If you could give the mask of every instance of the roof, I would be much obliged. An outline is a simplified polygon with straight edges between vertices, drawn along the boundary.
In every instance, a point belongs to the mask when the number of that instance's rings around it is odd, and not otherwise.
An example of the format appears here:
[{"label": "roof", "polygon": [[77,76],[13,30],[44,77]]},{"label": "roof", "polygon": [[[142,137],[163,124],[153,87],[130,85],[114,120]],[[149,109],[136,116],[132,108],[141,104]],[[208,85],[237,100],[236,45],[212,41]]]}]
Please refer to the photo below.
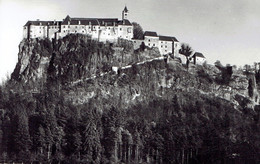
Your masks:
[{"label": "roof", "polygon": [[125,12],[128,12],[128,10],[126,6],[125,7],[123,11]]},{"label": "roof", "polygon": [[68,22],[70,22],[70,25],[80,25],[78,24],[85,25],[89,25],[87,24],[95,25],[99,25],[99,23],[97,19],[93,18],[72,18],[68,16],[67,16],[62,23],[62,25],[68,25]]},{"label": "roof", "polygon": [[199,52],[196,52],[196,54],[195,52],[193,56],[204,58],[205,58],[203,54]]},{"label": "roof", "polygon": [[147,36],[158,37],[157,33],[152,31],[145,31],[144,36]]},{"label": "roof", "polygon": [[[120,20],[119,22],[118,18],[72,18],[68,16],[67,16],[62,23],[62,25],[67,25],[70,20],[70,25],[79,25],[77,24],[86,25],[92,24],[90,25],[110,26],[125,25],[133,26],[132,25],[129,20],[125,19],[126,20]],[[80,23],[79,22],[80,20]]]},{"label": "roof", "polygon": [[34,21],[28,21],[25,25],[25,26],[32,25],[69,25],[67,24],[74,25],[87,25],[91,24],[92,25],[109,26],[116,26],[121,25],[132,26],[132,23],[128,20],[126,19],[122,20],[118,20],[118,18],[71,18],[68,14],[65,19],[62,21],[38,21],[40,20]]},{"label": "roof", "polygon": [[118,25],[125,25],[132,26],[132,22],[131,24],[130,21],[126,19],[123,20],[119,21],[118,20]]},{"label": "roof", "polygon": [[167,36],[161,36],[160,34],[159,39],[159,40],[166,41],[177,41],[178,43],[178,41],[175,37]]},{"label": "roof", "polygon": [[118,19],[116,18],[99,18],[97,19],[99,23],[99,25],[103,26],[107,25],[108,26],[113,26],[118,24]]},{"label": "roof", "polygon": [[63,22],[59,21],[43,21],[38,20],[34,21],[29,21],[23,26],[34,25],[59,25]]}]

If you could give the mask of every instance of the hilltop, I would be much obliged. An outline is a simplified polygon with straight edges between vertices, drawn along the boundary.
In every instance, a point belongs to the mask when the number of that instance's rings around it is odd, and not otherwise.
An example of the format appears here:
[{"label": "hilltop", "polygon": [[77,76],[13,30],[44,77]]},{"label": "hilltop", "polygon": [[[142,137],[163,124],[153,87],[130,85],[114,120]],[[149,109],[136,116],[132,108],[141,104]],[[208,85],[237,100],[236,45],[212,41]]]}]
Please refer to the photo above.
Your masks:
[{"label": "hilltop", "polygon": [[131,41],[120,39],[115,43],[104,43],[93,40],[87,36],[78,34],[72,34],[56,41],[32,39],[22,41],[19,46],[18,62],[9,82],[1,87],[1,99],[0,104],[1,114],[0,139],[2,159],[10,161],[75,162],[89,163],[91,161],[95,163],[136,163],[140,162],[155,163],[203,163],[236,162],[255,163],[259,161],[260,146],[259,133],[259,87],[255,74],[220,66],[190,64],[188,69],[176,58],[168,56],[163,57],[157,48],[147,48],[135,50]]}]

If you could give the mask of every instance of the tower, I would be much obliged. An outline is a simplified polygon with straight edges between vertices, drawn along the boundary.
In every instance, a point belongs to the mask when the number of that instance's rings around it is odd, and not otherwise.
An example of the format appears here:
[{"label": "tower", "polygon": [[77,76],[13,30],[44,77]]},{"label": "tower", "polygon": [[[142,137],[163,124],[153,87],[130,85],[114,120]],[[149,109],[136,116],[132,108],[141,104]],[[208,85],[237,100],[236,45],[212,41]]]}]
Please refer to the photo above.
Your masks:
[{"label": "tower", "polygon": [[127,17],[129,13],[127,7],[125,6],[124,10],[122,12],[122,20],[127,19]]}]

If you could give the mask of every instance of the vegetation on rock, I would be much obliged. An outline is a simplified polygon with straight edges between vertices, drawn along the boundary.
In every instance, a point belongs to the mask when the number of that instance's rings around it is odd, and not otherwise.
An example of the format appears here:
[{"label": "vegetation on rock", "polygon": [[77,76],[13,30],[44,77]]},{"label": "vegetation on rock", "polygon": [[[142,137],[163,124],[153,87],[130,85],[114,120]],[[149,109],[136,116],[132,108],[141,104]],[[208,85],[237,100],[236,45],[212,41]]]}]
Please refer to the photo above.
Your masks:
[{"label": "vegetation on rock", "polygon": [[[253,103],[256,93],[257,83],[253,77],[244,75],[238,76],[229,72],[223,75],[227,67],[219,69],[213,66],[196,66],[188,71],[179,63],[175,61],[156,60],[139,64],[135,63],[146,59],[144,56],[155,51],[151,50],[138,52],[139,58],[132,54],[132,59],[126,55],[133,53],[132,44],[120,39],[117,44],[100,43],[81,35],[71,35],[50,44],[48,41],[24,41],[24,46],[20,46],[20,60],[30,58],[30,63],[19,61],[10,81],[0,87],[0,162],[22,162],[27,163],[35,161],[46,163],[174,163],[179,164],[198,163],[259,163],[260,158],[260,105],[247,105]],[[32,80],[40,65],[36,64],[44,57],[47,57],[42,76]],[[110,68],[120,63],[124,65],[132,64],[130,68],[122,69],[116,75]],[[222,79],[225,75],[230,77],[229,83],[219,83],[218,79]],[[28,46],[34,49],[35,53],[30,53]],[[39,54],[36,61],[34,54]],[[229,100],[225,95],[230,94]],[[26,70],[21,68],[26,65]],[[80,83],[73,83],[80,80]]]}]

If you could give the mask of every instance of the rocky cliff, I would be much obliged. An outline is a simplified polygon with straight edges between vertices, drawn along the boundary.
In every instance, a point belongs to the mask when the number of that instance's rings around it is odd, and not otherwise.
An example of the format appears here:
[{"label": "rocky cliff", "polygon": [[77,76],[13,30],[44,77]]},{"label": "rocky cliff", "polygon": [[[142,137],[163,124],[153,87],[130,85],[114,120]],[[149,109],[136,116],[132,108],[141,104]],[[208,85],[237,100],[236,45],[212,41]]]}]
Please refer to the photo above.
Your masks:
[{"label": "rocky cliff", "polygon": [[209,65],[190,65],[188,69],[175,59],[160,57],[158,50],[146,48],[134,51],[131,42],[120,40],[116,43],[100,43],[82,35],[70,35],[58,41],[39,40],[23,40],[19,46],[18,63],[7,86],[1,92],[0,107],[4,109],[0,118],[0,141],[6,139],[8,144],[1,142],[0,152],[8,152],[8,159],[27,159],[31,161],[42,161],[48,163],[53,160],[88,163],[95,161],[94,163],[170,163],[197,163],[218,163],[224,160],[231,162],[238,161],[246,154],[243,148],[247,147],[251,157],[257,158],[258,153],[259,111],[257,86],[254,74],[242,72],[225,67],[217,67]]},{"label": "rocky cliff", "polygon": [[[24,83],[42,81],[46,82],[48,77],[53,81],[58,81],[63,84],[66,83],[72,83],[80,79],[83,80],[94,76],[97,77],[86,82],[90,84],[91,80],[95,85],[88,85],[88,87],[83,87],[79,86],[79,91],[75,92],[70,90],[65,98],[78,102],[84,103],[89,98],[100,94],[98,90],[106,97],[113,97],[120,96],[125,102],[134,101],[141,101],[144,99],[150,99],[146,96],[169,96],[164,94],[165,90],[169,89],[173,90],[198,91],[204,94],[220,97],[231,101],[236,104],[241,104],[241,100],[248,100],[248,104],[254,105],[259,103],[258,93],[254,75],[246,75],[235,70],[230,77],[223,77],[223,70],[209,65],[201,66],[193,65],[187,70],[176,60],[171,59],[166,64],[163,60],[153,61],[148,60],[160,56],[157,50],[134,51],[132,43],[127,41],[121,40],[116,44],[106,43],[100,43],[92,40],[86,36],[80,35],[70,35],[61,40],[51,42],[48,40],[23,40],[19,46],[18,62],[12,75],[12,79],[24,81]],[[132,65],[141,61],[147,61],[142,64],[123,70],[121,74],[115,75],[111,69],[113,66],[122,67],[128,65]],[[218,78],[228,78],[228,83],[219,83]],[[249,88],[254,91],[249,96]],[[108,74],[104,77],[98,76],[105,73]]]}]

